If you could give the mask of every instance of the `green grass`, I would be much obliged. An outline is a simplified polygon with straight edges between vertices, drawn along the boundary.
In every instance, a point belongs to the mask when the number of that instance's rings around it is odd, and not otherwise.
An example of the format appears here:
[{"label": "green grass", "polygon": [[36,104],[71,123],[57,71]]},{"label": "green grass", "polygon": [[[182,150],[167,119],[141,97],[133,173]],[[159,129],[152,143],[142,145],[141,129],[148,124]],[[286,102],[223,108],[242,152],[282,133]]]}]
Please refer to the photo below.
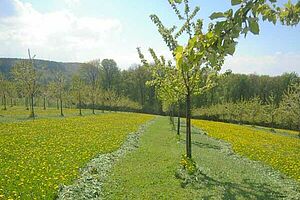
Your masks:
[{"label": "green grass", "polygon": [[104,187],[106,199],[188,199],[196,199],[200,195],[199,191],[192,189],[184,189],[180,187],[180,180],[176,179],[174,175],[179,165],[181,155],[183,152],[182,145],[178,143],[174,133],[170,129],[167,118],[159,117],[155,123],[151,125],[147,131],[142,136],[140,142],[140,147],[135,151],[129,154],[114,167],[112,175],[106,183]]},{"label": "green grass", "polygon": [[296,182],[287,178],[283,178],[280,173],[261,163],[252,161],[236,155],[232,151],[229,144],[199,133],[200,132],[194,129],[192,138],[193,142],[193,157],[201,170],[201,176],[197,177],[198,179],[196,187],[188,186],[185,189],[180,186],[181,181],[175,178],[174,174],[179,167],[180,158],[185,148],[184,134],[183,133],[180,140],[176,137],[176,133],[170,129],[167,118],[159,117],[155,123],[142,135],[139,149],[129,154],[115,165],[111,175],[105,184],[105,191],[106,199],[229,199],[259,199],[264,200],[269,199],[298,198],[300,189]]},{"label": "green grass", "polygon": [[100,153],[106,153],[114,151],[119,148],[128,134],[129,133],[137,130],[140,125],[154,117],[150,115],[123,113],[113,113],[111,114],[50,119],[41,119],[28,121],[5,123],[0,123],[0,199],[53,199],[55,196],[60,184],[71,184],[73,180],[77,178],[79,173],[78,169],[84,166],[90,160]]},{"label": "green grass", "polygon": [[204,130],[211,136],[229,142],[232,146],[235,152],[239,154],[247,157],[253,160],[260,161],[269,165],[285,174],[290,177],[300,182],[300,142],[299,138],[291,137],[281,134],[271,133],[267,130],[263,129],[255,129],[252,127],[238,125],[219,122],[215,122],[202,120],[193,120],[193,124],[198,127]]},{"label": "green grass", "polygon": [[[3,122],[7,123],[8,122],[25,121],[29,121],[33,119],[29,117],[30,111],[25,109],[26,108],[22,107],[15,106],[13,107],[7,107],[7,110],[0,109],[0,123]],[[41,107],[35,107],[36,120],[37,119],[51,119],[61,117],[60,114],[60,110],[56,108],[50,107],[45,110]],[[72,108],[72,109],[68,108],[64,108],[63,111],[65,117],[79,116],[79,110],[77,109]],[[82,113],[85,117],[87,115],[92,115],[92,110],[88,109],[82,109]],[[96,114],[102,114],[102,111],[98,110],[94,110]]]}]

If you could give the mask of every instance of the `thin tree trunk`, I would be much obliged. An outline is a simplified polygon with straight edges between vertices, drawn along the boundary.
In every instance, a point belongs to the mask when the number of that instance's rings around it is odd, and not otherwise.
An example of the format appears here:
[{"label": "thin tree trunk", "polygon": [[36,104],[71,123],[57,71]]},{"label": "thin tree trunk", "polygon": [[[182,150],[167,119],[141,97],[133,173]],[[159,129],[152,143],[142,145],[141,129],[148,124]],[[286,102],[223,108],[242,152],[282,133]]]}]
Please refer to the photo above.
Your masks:
[{"label": "thin tree trunk", "polygon": [[189,88],[188,90],[188,94],[186,96],[186,153],[188,158],[192,158],[192,154],[191,141],[191,118],[190,120],[191,116],[191,98]]},{"label": "thin tree trunk", "polygon": [[64,116],[63,111],[63,103],[61,93],[60,96],[60,115],[63,117]]},{"label": "thin tree trunk", "polygon": [[31,108],[31,112],[30,117],[34,118],[35,117],[34,108],[34,94],[29,95],[31,96],[31,106],[30,104]]},{"label": "thin tree trunk", "polygon": [[180,101],[178,104],[178,115],[177,118],[178,116],[177,125],[177,135],[180,135]]},{"label": "thin tree trunk", "polygon": [[79,115],[82,116],[81,102],[81,95],[79,91]]},{"label": "thin tree trunk", "polygon": [[43,109],[46,110],[46,97],[44,95],[43,102]]},{"label": "thin tree trunk", "polygon": [[26,110],[29,110],[28,99],[27,95],[25,98],[25,104]]},{"label": "thin tree trunk", "polygon": [[9,103],[11,103],[10,107],[13,107],[13,98],[11,98],[11,102]]},{"label": "thin tree trunk", "polygon": [[4,110],[7,110],[6,101],[6,95],[4,93],[3,100]]},{"label": "thin tree trunk", "polygon": [[95,114],[95,103],[93,99],[92,106],[92,114]]},{"label": "thin tree trunk", "polygon": [[104,113],[104,101],[102,101],[102,113]]},{"label": "thin tree trunk", "polygon": [[171,106],[172,111],[171,109],[172,115],[172,119],[171,117],[172,121],[172,129],[175,130],[175,122],[174,117],[175,119],[174,109],[174,105]]}]

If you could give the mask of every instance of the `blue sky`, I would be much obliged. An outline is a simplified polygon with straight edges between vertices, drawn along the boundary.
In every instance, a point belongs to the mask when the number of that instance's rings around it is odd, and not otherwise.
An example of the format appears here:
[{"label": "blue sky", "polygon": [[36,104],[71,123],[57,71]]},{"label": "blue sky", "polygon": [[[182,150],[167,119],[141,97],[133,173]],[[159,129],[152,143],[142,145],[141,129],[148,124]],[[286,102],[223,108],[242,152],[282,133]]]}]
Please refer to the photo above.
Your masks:
[{"label": "blue sky", "polygon": [[[36,54],[37,58],[60,61],[78,61],[82,62],[98,58],[112,58],[116,60],[120,68],[128,68],[131,64],[139,62],[135,47],[140,46],[146,54],[148,47],[153,47],[158,53],[171,57],[156,28],[150,20],[149,15],[154,13],[158,15],[165,24],[170,25],[177,23],[176,17],[169,6],[167,0],[132,0],[128,1],[120,0],[7,0],[0,0],[0,7],[0,57],[26,57],[26,49],[30,48]],[[275,25],[263,22],[261,26],[261,31],[259,36],[250,35],[245,39],[241,36],[235,56],[227,58],[223,69],[230,69],[238,73],[251,73],[277,75],[286,72],[294,71],[300,74],[300,27],[286,27],[279,24]],[[192,5],[199,5],[201,10],[198,16],[209,22],[208,17],[213,11],[224,11],[230,7],[230,0],[191,0]],[[282,4],[288,0],[280,0],[278,3]]]}]

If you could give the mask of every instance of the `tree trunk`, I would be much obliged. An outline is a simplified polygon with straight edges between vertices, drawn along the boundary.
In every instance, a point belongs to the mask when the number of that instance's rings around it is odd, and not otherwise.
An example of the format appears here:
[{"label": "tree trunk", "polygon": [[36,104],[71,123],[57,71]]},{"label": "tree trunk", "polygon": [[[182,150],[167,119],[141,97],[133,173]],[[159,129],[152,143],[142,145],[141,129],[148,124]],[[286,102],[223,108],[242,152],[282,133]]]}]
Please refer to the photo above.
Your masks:
[{"label": "tree trunk", "polygon": [[60,115],[63,117],[64,116],[63,111],[63,103],[61,93],[60,96]]},{"label": "tree trunk", "polygon": [[10,107],[13,107],[13,98],[11,98],[11,102],[9,103],[11,103]]},{"label": "tree trunk", "polygon": [[174,117],[175,119],[174,109],[174,105],[171,106],[172,118],[171,117],[172,121],[172,130],[175,130],[175,122]]},{"label": "tree trunk", "polygon": [[92,114],[95,114],[95,103],[93,99],[92,106]]},{"label": "tree trunk", "polygon": [[188,94],[186,96],[186,154],[188,158],[192,158],[191,140],[191,97],[190,92],[188,89]]},{"label": "tree trunk", "polygon": [[6,101],[6,95],[4,93],[3,98],[4,111],[5,110],[7,110]]},{"label": "tree trunk", "polygon": [[180,135],[180,101],[178,104],[178,115],[177,118],[178,116],[177,125],[177,135]]},{"label": "tree trunk", "polygon": [[81,95],[79,91],[79,115],[82,116],[81,102]]},{"label": "tree trunk", "polygon": [[104,101],[102,101],[102,113],[104,113]]},{"label": "tree trunk", "polygon": [[43,102],[43,109],[46,110],[46,97],[44,95]]},{"label": "tree trunk", "polygon": [[34,108],[34,94],[29,95],[31,96],[30,100],[31,98],[30,104],[31,108],[31,112],[30,117],[34,118],[35,117]]},{"label": "tree trunk", "polygon": [[27,95],[25,98],[25,104],[26,110],[29,110],[28,99]]}]

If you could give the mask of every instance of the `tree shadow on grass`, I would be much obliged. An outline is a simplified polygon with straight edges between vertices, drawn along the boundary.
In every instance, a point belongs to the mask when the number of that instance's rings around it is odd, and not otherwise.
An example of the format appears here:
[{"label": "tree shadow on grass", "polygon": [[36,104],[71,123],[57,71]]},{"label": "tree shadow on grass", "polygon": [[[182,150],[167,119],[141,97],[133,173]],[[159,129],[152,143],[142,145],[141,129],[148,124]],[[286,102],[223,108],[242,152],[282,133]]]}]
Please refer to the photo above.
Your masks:
[{"label": "tree shadow on grass", "polygon": [[192,145],[194,145],[200,148],[205,148],[219,150],[222,148],[220,147],[219,146],[206,143],[204,143],[196,141],[192,141]]},{"label": "tree shadow on grass", "polygon": [[[192,183],[193,187],[200,189],[204,188],[209,191],[213,191],[218,187],[221,191],[220,198],[224,200],[246,199],[267,200],[273,200],[282,199],[287,196],[281,192],[278,192],[278,188],[273,187],[266,183],[257,183],[250,179],[243,179],[241,183],[238,183],[218,180],[209,176],[198,170],[194,176],[194,180]],[[215,199],[217,196],[210,194],[201,198],[205,199]]]}]

